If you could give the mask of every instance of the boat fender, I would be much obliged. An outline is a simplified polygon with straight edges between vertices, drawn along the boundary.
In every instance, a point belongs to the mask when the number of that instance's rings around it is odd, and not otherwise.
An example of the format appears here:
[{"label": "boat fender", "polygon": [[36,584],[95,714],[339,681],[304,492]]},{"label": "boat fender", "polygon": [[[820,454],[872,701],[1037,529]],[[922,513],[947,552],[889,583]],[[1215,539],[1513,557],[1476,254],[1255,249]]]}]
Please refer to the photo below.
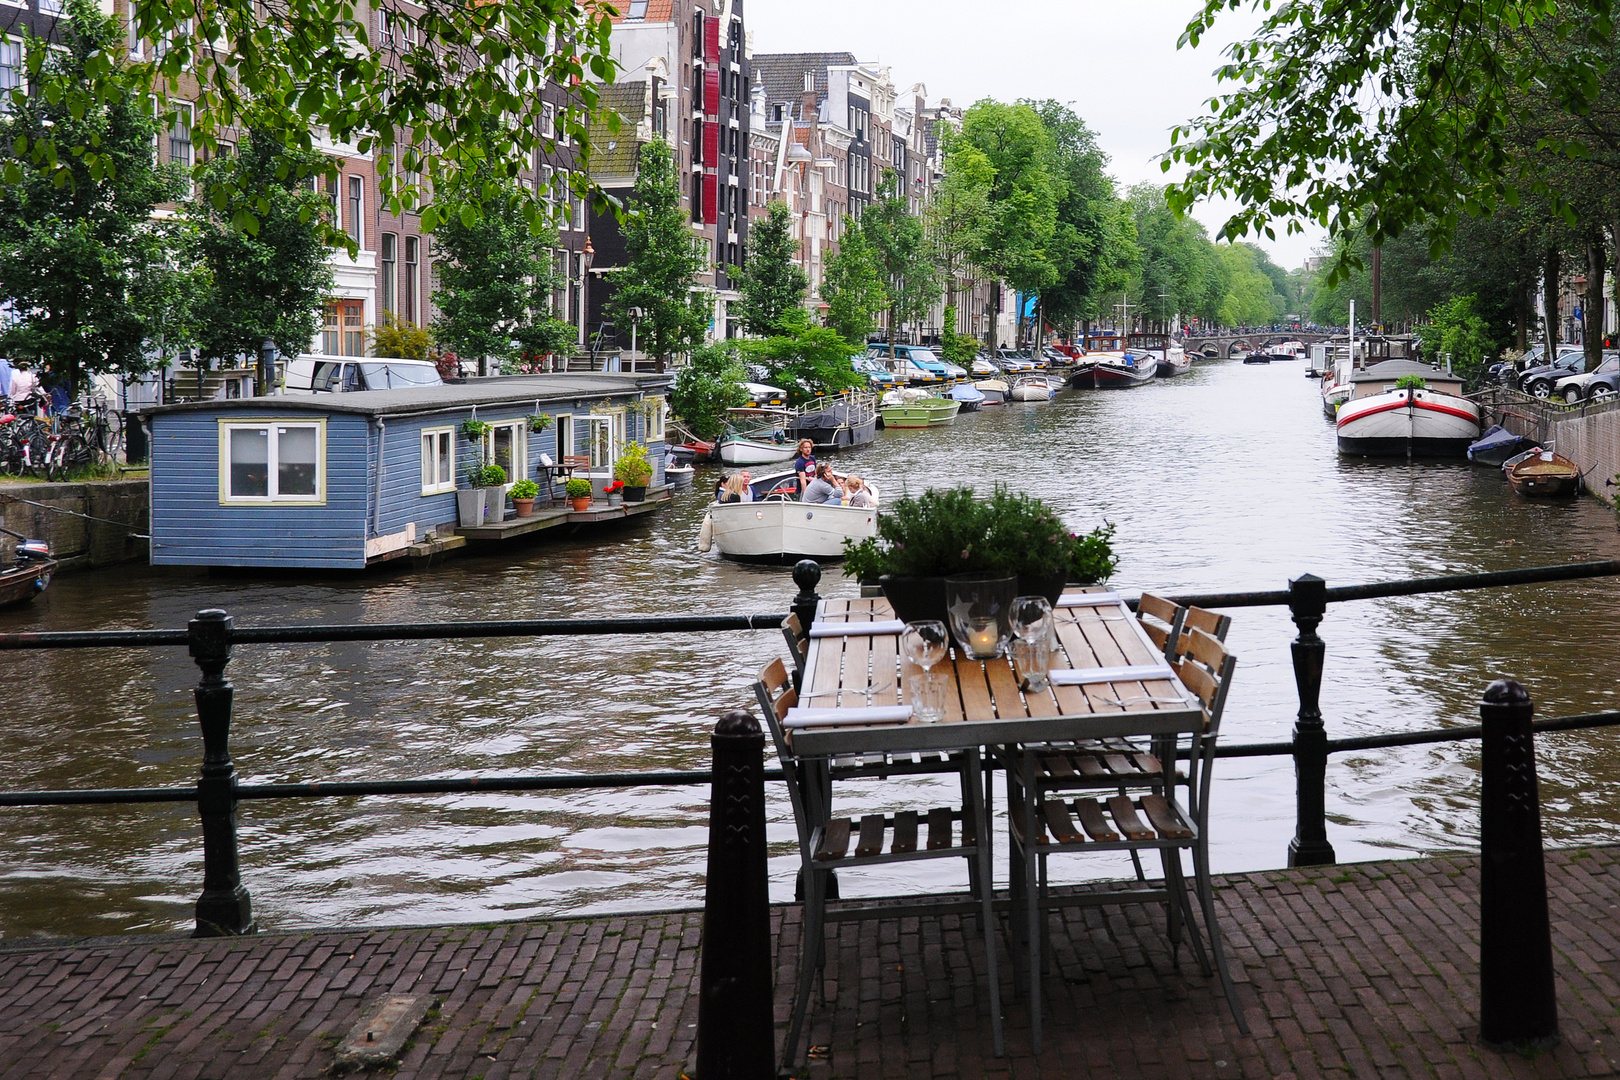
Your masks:
[{"label": "boat fender", "polygon": [[698,538],[698,551],[705,552],[710,550],[713,544],[713,531],[712,516],[706,513],[701,525]]}]

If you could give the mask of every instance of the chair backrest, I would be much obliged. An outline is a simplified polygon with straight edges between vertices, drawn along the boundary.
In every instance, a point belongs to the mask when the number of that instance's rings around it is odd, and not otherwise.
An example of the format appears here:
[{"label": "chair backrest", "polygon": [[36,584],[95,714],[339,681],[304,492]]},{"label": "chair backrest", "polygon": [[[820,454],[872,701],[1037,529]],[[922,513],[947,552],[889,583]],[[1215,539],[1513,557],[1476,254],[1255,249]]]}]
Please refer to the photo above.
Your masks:
[{"label": "chair backrest", "polygon": [[1231,623],[1231,617],[1218,614],[1207,609],[1194,606],[1186,608],[1183,623],[1183,630],[1194,628],[1199,629],[1219,641],[1224,642]]},{"label": "chair backrest", "polygon": [[796,671],[803,673],[808,637],[797,614],[790,613],[782,622],[781,627]]},{"label": "chair backrest", "polygon": [[588,468],[590,464],[590,460],[589,455],[563,455],[562,460],[564,465],[576,468]]},{"label": "chair backrest", "polygon": [[764,714],[777,751],[778,757],[786,767],[792,758],[792,752],[785,739],[782,723],[788,709],[797,704],[797,692],[793,687],[791,679],[780,659],[773,659],[761,668],[755,686],[756,697]]},{"label": "chair backrest", "polygon": [[1183,652],[1171,662],[1180,680],[1203,704],[1205,715],[1204,738],[1212,739],[1217,735],[1230,679],[1236,660],[1226,649],[1223,643],[1202,630],[1194,628],[1182,634]]},{"label": "chair backrest", "polygon": [[1160,649],[1167,661],[1174,663],[1181,635],[1186,609],[1168,600],[1149,593],[1143,593],[1138,603],[1137,618],[1150,638]]}]

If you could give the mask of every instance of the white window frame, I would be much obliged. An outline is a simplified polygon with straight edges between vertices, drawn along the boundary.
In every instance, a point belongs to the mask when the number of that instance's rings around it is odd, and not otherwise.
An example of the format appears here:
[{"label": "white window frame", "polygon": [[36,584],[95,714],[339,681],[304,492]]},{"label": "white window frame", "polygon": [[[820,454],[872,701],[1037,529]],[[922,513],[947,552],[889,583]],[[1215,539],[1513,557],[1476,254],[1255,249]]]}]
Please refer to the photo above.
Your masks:
[{"label": "white window frame", "polygon": [[666,413],[667,409],[665,397],[655,396],[647,400],[652,407],[646,419],[644,431],[643,442],[648,443],[664,441],[666,436]]},{"label": "white window frame", "polygon": [[[293,417],[218,420],[219,474],[219,503],[226,506],[319,506],[327,504],[327,443],[325,418]],[[277,492],[279,457],[279,430],[291,427],[312,428],[316,431],[316,466],[314,495],[299,494],[284,496]],[[265,430],[271,433],[268,439],[267,486],[268,496],[234,495],[231,488],[231,464],[230,447],[232,435],[237,430]]]},{"label": "white window frame", "polygon": [[498,464],[495,460],[495,432],[502,429],[511,429],[513,439],[513,468],[508,470],[508,483],[527,477],[527,467],[526,424],[522,421],[491,422],[491,429],[484,437],[482,445],[483,460],[487,463]]},{"label": "white window frame", "polygon": [[[456,440],[454,427],[424,428],[421,433],[422,473],[421,496],[427,496],[456,490],[457,476],[455,461]],[[439,469],[441,462],[446,460],[440,452],[444,445],[448,446],[447,469]],[[441,472],[447,474],[448,480],[438,479]]]},{"label": "white window frame", "polygon": [[589,470],[593,475],[600,474],[611,475],[623,441],[624,423],[624,413],[622,408],[605,413],[594,413],[584,417],[587,432],[586,449]]},{"label": "white window frame", "polygon": [[[26,73],[26,50],[21,39],[0,34],[0,48],[15,49],[16,65],[8,68],[14,73],[16,81],[12,87],[0,86],[0,113],[10,111],[10,95],[13,89],[24,88],[26,93],[27,80]],[[0,3],[5,3],[9,0],[0,0]]]},{"label": "white window frame", "polygon": [[575,427],[573,413],[557,413],[554,417],[553,427],[557,464],[562,464],[564,458],[575,455],[574,443]]}]

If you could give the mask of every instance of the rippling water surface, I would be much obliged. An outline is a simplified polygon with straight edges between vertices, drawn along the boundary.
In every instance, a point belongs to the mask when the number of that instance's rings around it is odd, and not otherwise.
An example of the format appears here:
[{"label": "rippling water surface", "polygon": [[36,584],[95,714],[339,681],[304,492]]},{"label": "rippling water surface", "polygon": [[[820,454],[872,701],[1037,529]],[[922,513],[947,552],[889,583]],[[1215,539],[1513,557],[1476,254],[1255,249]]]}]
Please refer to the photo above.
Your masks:
[{"label": "rippling water surface", "polygon": [[[1464,464],[1343,461],[1300,366],[1220,363],[1134,391],[1063,393],[1050,405],[1016,404],[962,417],[951,428],[891,432],[839,462],[876,480],[888,497],[932,485],[1009,483],[1050,501],[1076,529],[1115,522],[1120,589],[1168,592],[1276,588],[1308,570],[1336,584],[1620,556],[1614,512],[1592,499],[1551,505],[1511,497],[1497,472]],[[237,689],[232,751],[244,782],[704,768],[716,714],[749,703],[753,671],[783,649],[775,631],[740,634],[239,647],[228,672]],[[700,900],[706,837],[707,789],[664,788],[606,792],[248,802],[240,814],[243,873],[261,925],[279,927],[479,920],[683,905]],[[223,607],[241,624],[783,611],[795,591],[787,570],[743,567],[694,553],[701,500],[690,495],[646,521],[613,531],[450,560],[427,571],[385,570],[352,577],[246,577],[134,566],[63,577],[28,609],[0,614],[0,630],[183,626],[197,609]],[[1322,712],[1335,736],[1475,722],[1481,689],[1500,674],[1523,680],[1545,716],[1616,707],[1612,663],[1620,642],[1616,583],[1597,581],[1333,605],[1320,631],[1328,646]],[[5,654],[8,699],[0,729],[0,788],[158,787],[193,783],[201,756],[191,696],[198,672],[181,649]],[[0,810],[0,935],[121,933],[188,928],[202,870],[195,806]],[[1477,832],[1477,743],[1338,755],[1329,768],[1330,836],[1342,861],[1472,845]],[[1293,830],[1293,779],[1289,759],[1239,759],[1218,764],[1211,845],[1218,871],[1280,866]],[[1619,738],[1605,731],[1540,739],[1545,828],[1552,842],[1620,836]],[[1294,631],[1283,609],[1236,609],[1229,644],[1239,659],[1223,732],[1228,741],[1286,740],[1297,708],[1288,649]],[[790,897],[796,860],[788,801],[772,790],[773,896]],[[954,882],[957,867],[912,865],[897,878],[846,876],[845,895]],[[875,786],[847,806],[931,795],[926,779]],[[822,594],[854,589],[830,570]]]}]

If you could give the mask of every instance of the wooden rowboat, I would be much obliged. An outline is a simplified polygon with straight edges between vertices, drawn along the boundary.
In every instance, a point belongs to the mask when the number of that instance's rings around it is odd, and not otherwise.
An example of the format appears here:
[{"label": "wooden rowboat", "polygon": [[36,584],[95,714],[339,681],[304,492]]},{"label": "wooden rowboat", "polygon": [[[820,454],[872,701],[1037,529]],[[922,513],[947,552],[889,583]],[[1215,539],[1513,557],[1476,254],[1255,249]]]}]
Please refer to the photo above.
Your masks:
[{"label": "wooden rowboat", "polygon": [[23,561],[16,565],[0,570],[0,609],[27,603],[46,588],[58,563],[53,560],[38,561]]},{"label": "wooden rowboat", "polygon": [[1507,481],[1515,493],[1529,497],[1560,497],[1578,494],[1582,477],[1580,469],[1570,460],[1551,451],[1537,450],[1511,458],[1503,466]]}]

